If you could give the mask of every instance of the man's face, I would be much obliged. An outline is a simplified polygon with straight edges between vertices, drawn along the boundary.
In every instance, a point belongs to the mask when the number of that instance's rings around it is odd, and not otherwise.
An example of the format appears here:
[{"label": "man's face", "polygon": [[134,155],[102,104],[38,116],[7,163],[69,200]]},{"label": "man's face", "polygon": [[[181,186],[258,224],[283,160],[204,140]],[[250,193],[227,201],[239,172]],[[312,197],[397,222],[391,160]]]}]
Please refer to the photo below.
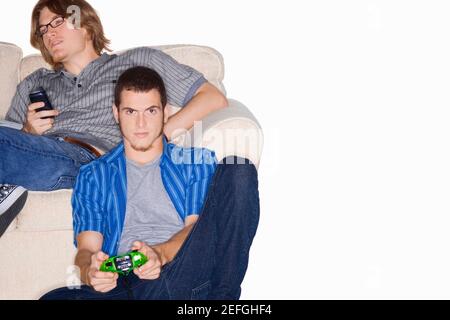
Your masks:
[{"label": "man's face", "polygon": [[136,92],[125,90],[121,92],[121,104],[119,108],[113,107],[115,117],[118,122],[124,139],[124,143],[126,147],[130,147],[137,151],[145,151],[149,150],[155,140],[160,137],[163,132],[163,126],[166,121],[160,95],[156,89],[153,89],[148,92]]},{"label": "man's face", "polygon": [[[43,36],[43,41],[46,48],[52,57],[55,63],[64,63],[69,61],[77,55],[85,50],[88,43],[88,32],[83,28],[75,29],[74,25],[69,22],[69,20],[65,20],[63,24],[55,28],[48,26],[48,31]],[[40,12],[39,25],[45,25],[51,22],[58,15],[52,12],[46,7]]]}]

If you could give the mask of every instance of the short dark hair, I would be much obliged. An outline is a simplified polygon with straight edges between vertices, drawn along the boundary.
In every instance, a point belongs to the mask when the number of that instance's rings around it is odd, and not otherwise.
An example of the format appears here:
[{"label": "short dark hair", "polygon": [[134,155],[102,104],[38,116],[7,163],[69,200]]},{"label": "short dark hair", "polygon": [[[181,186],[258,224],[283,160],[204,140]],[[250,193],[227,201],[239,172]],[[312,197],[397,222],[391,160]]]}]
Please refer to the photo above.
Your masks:
[{"label": "short dark hair", "polygon": [[156,89],[160,94],[162,106],[164,108],[167,102],[167,97],[165,88],[163,80],[159,74],[154,70],[147,67],[139,66],[128,69],[122,73],[117,81],[115,89],[115,96],[114,94],[116,108],[119,108],[121,101],[121,95],[122,91],[127,90],[135,92],[148,92],[152,90],[152,89]]}]

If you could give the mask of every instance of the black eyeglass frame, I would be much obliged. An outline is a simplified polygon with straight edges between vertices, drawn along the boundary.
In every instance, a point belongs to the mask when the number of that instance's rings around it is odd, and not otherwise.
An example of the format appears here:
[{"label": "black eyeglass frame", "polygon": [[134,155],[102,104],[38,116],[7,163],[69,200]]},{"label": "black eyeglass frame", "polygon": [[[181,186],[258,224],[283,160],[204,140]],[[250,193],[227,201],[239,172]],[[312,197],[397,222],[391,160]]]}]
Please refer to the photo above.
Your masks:
[{"label": "black eyeglass frame", "polygon": [[[49,26],[53,28],[56,28],[60,26],[64,23],[66,19],[65,18],[61,16],[58,16],[53,19],[47,24],[43,25],[40,25],[36,31],[37,36],[42,37],[48,32],[49,28]],[[52,24],[58,19],[62,19],[61,23],[54,25]],[[41,32],[41,30],[44,26],[45,28],[45,32]]]}]

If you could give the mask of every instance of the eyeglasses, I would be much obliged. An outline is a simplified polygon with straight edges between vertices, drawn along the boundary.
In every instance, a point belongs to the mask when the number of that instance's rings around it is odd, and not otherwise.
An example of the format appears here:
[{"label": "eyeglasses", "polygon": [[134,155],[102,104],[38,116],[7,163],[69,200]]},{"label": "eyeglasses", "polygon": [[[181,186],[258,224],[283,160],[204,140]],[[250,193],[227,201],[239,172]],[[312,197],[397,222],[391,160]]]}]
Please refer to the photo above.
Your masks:
[{"label": "eyeglasses", "polygon": [[36,31],[37,35],[41,37],[48,32],[48,27],[51,26],[52,28],[56,28],[61,25],[65,22],[65,19],[63,17],[59,16],[57,17],[56,17],[51,21],[48,24],[39,26],[39,29]]}]

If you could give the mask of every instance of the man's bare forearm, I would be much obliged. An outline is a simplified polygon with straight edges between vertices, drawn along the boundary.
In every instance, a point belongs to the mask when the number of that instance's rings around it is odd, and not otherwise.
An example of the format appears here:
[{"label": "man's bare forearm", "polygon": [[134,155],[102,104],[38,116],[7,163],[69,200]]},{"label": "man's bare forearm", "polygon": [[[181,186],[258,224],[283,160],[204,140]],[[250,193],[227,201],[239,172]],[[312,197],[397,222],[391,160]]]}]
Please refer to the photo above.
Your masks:
[{"label": "man's bare forearm", "polygon": [[225,107],[228,106],[228,101],[224,95],[212,85],[207,82],[190,101],[187,105],[178,112],[169,118],[164,127],[164,132],[169,140],[174,138],[185,131],[190,129],[194,124],[194,122],[202,119],[210,113]]},{"label": "man's bare forearm", "polygon": [[77,254],[75,258],[75,264],[79,267],[80,271],[80,278],[83,283],[88,284],[88,278],[87,276],[89,268],[91,264],[91,259],[93,252],[90,251],[86,249],[82,249],[77,252]]},{"label": "man's bare forearm", "polygon": [[175,256],[191,231],[195,223],[194,223],[185,227],[173,236],[167,241],[163,243],[153,246],[152,247],[158,254],[160,256],[163,267],[167,263],[173,260]]}]

